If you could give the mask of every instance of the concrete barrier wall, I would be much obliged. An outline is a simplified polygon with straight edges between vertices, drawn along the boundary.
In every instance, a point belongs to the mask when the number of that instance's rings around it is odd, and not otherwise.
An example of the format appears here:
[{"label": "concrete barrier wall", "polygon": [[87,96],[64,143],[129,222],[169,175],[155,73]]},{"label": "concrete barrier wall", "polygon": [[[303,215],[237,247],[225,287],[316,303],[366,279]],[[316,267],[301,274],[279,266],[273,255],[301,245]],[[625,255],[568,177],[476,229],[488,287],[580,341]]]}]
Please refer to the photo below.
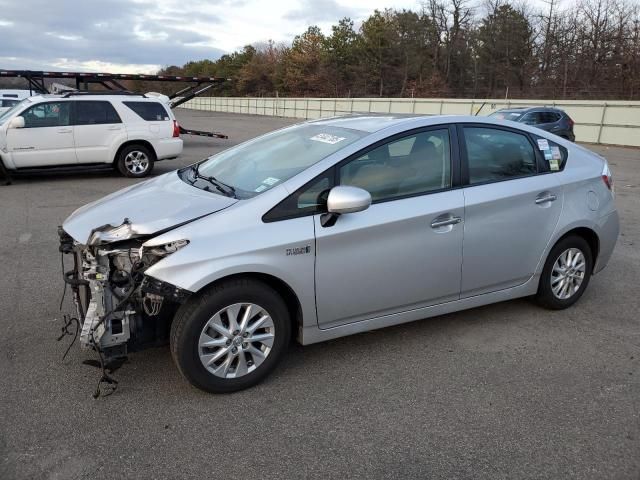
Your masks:
[{"label": "concrete barrier wall", "polygon": [[529,106],[554,106],[565,110],[576,123],[574,128],[577,141],[615,145],[640,146],[640,102],[610,101],[586,101],[514,100],[428,99],[382,98],[262,98],[240,97],[198,97],[184,104],[185,108],[222,112],[263,115],[308,119],[328,117],[353,113],[413,113],[429,115],[446,114],[487,115],[501,108]]}]

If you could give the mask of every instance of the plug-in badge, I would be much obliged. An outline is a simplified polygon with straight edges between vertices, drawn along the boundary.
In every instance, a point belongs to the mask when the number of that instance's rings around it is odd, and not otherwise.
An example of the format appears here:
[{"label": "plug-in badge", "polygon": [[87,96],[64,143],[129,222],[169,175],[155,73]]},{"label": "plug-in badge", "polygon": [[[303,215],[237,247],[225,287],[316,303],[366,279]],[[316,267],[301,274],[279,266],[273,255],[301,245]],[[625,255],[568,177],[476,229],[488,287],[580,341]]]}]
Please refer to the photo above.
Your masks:
[{"label": "plug-in badge", "polygon": [[286,256],[309,254],[312,248],[308,245],[303,247],[299,247],[287,248],[286,251]]}]

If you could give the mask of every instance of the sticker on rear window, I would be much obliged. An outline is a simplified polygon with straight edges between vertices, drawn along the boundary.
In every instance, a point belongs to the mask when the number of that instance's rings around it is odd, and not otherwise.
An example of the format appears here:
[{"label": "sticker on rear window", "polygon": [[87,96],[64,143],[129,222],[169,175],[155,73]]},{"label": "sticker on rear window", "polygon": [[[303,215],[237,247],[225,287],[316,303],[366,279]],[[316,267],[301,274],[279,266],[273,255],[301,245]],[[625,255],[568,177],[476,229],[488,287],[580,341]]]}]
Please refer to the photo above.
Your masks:
[{"label": "sticker on rear window", "polygon": [[537,140],[538,148],[542,151],[549,150],[549,145],[547,140],[545,139],[539,139]]},{"label": "sticker on rear window", "polygon": [[268,189],[270,187],[267,185],[262,184],[260,185],[253,191],[258,192],[258,193]]},{"label": "sticker on rear window", "polygon": [[343,140],[347,137],[340,137],[325,133],[320,133],[310,138],[310,140],[318,141],[321,142],[329,144],[336,144]]},{"label": "sticker on rear window", "polygon": [[562,158],[560,150],[561,149],[557,146],[552,146],[551,148],[552,158],[555,160],[561,160]]},{"label": "sticker on rear window", "polygon": [[560,168],[559,161],[555,159],[550,159],[549,162],[550,170],[553,171],[558,171]]}]

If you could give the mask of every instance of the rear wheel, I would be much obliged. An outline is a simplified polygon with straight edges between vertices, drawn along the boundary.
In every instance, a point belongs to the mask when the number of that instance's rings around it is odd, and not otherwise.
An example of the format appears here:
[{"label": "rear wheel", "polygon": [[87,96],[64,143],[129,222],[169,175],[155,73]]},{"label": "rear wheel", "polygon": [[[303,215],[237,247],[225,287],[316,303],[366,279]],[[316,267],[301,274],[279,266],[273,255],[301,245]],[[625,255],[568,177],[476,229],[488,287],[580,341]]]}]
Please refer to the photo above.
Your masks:
[{"label": "rear wheel", "polygon": [[549,255],[542,273],[536,298],[537,302],[544,307],[552,309],[564,309],[574,304],[583,294],[589,282],[592,273],[593,265],[592,253],[588,243],[581,237],[572,235],[561,240],[554,246]]},{"label": "rear wheel", "polygon": [[226,393],[248,388],[262,381],[275,367],[286,350],[291,334],[289,314],[285,303],[275,290],[261,282],[248,279],[236,279],[222,283],[196,295],[180,308],[174,319],[171,330],[171,352],[179,371],[193,385],[203,390],[214,393]]},{"label": "rear wheel", "polygon": [[121,174],[127,177],[140,178],[149,175],[153,169],[154,163],[154,157],[152,152],[146,146],[134,144],[124,147],[119,154],[116,163],[117,168]]}]

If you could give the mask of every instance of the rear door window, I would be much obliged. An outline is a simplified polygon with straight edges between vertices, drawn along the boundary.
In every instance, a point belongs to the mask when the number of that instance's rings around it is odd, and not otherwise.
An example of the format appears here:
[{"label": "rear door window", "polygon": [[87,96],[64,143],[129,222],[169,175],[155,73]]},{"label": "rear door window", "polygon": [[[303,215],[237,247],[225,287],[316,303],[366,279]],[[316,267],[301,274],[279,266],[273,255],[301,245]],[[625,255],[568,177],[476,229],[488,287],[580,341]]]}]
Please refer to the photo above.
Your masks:
[{"label": "rear door window", "polygon": [[138,116],[147,121],[167,121],[171,119],[165,107],[160,102],[146,102],[126,101],[122,103],[138,115]]},{"label": "rear door window", "polygon": [[529,139],[526,135],[506,130],[481,127],[464,127],[464,134],[468,165],[469,182],[471,185],[505,180],[537,174],[537,162],[534,148]]},{"label": "rear door window", "polygon": [[543,123],[545,123],[543,117],[543,113],[541,112],[532,112],[525,114],[525,115],[521,121],[521,122],[526,124],[529,125],[537,125]]},{"label": "rear door window", "polygon": [[121,123],[121,119],[109,101],[75,101],[75,125],[113,124],[116,123]]}]

